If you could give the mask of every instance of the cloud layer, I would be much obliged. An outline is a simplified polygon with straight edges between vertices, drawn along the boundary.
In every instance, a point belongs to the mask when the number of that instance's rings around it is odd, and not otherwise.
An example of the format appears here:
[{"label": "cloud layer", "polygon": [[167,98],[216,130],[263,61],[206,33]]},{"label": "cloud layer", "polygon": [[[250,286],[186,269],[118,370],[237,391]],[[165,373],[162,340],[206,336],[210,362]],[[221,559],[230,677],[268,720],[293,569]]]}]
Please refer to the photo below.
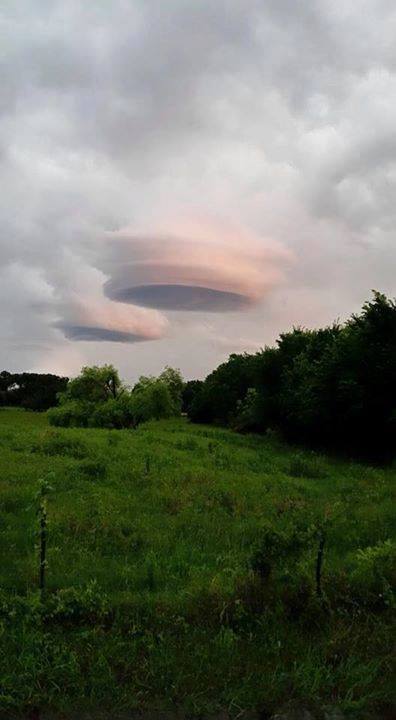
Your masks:
[{"label": "cloud layer", "polygon": [[267,295],[283,278],[282,266],[290,257],[290,252],[243,229],[233,227],[225,223],[205,221],[190,218],[180,219],[171,223],[164,218],[161,225],[170,227],[167,235],[134,235],[130,227],[108,235],[107,258],[104,269],[110,276],[104,287],[105,295],[112,300],[166,310],[204,312],[229,312],[246,310],[255,305]]},{"label": "cloud layer", "polygon": [[62,331],[68,340],[94,342],[109,342],[132,343],[160,339],[165,333],[168,326],[166,318],[157,312],[136,307],[132,308],[127,306],[109,302],[104,298],[88,298],[82,294],[82,298],[67,299],[64,304],[60,307],[61,319],[54,323],[54,327]]},{"label": "cloud layer", "polygon": [[149,339],[147,337],[129,332],[117,330],[112,327],[108,328],[98,325],[76,325],[64,323],[59,323],[55,326],[63,331],[66,338],[70,340],[83,341],[92,341],[99,342],[101,341],[131,343]]},{"label": "cloud layer", "polygon": [[4,0],[0,9],[0,27],[2,38],[0,104],[0,366],[12,369],[48,369],[75,372],[83,362],[115,362],[129,379],[143,372],[156,372],[166,363],[179,365],[188,376],[204,374],[245,338],[250,348],[269,342],[292,324],[314,325],[345,317],[368,297],[372,286],[395,295],[396,228],[396,9],[393,0],[297,3],[292,0],[203,0],[199,1],[85,3],[81,0]]}]

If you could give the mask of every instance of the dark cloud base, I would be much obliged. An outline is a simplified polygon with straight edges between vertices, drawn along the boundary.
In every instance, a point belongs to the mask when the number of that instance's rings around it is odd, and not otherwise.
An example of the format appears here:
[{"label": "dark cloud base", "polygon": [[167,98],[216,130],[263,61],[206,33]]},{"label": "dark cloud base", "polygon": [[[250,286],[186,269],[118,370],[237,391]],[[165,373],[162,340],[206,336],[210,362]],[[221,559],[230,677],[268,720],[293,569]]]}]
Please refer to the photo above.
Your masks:
[{"label": "dark cloud base", "polygon": [[88,326],[61,324],[57,324],[56,327],[62,331],[67,339],[75,341],[93,341],[98,342],[102,341],[113,342],[130,343],[141,342],[150,339],[141,335],[94,326]]},{"label": "dark cloud base", "polygon": [[104,285],[104,292],[107,297],[112,300],[125,303],[130,303],[135,305],[163,310],[219,312],[229,312],[245,310],[252,305],[251,300],[245,295],[198,286],[191,286],[172,284],[154,284],[120,288],[114,287],[112,279]]}]

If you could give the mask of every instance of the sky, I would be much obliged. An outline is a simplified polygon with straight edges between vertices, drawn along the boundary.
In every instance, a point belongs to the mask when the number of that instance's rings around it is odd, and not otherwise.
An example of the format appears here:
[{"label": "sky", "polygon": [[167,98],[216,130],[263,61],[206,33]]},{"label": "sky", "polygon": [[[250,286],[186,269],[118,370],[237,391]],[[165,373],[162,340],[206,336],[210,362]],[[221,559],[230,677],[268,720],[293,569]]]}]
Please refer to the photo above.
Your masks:
[{"label": "sky", "polygon": [[233,352],[256,351],[293,326],[316,327],[345,319],[360,308],[374,288],[394,297],[396,282],[396,5],[392,0],[149,0],[1,0],[0,17],[0,369],[76,375],[83,365],[113,363],[130,382],[142,374],[158,374],[166,364],[180,368],[186,378],[203,377]]}]

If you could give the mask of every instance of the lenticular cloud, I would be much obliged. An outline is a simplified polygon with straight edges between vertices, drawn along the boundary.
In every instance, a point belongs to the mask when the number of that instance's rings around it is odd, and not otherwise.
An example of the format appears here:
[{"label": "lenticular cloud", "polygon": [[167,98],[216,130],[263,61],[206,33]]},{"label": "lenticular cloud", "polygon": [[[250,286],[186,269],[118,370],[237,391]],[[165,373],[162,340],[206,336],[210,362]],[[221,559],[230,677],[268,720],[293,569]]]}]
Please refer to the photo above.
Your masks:
[{"label": "lenticular cloud", "polygon": [[106,297],[114,301],[163,310],[198,311],[221,313],[246,310],[260,302],[274,286],[280,283],[283,277],[282,265],[288,260],[288,253],[274,243],[263,240],[248,232],[216,224],[190,222],[174,223],[167,232],[144,234],[135,234],[130,227],[108,234],[105,265],[102,269],[110,277],[103,287]]},{"label": "lenticular cloud", "polygon": [[76,301],[69,304],[64,310],[62,319],[54,325],[62,331],[67,339],[75,341],[93,341],[97,342],[104,341],[111,342],[132,343],[160,339],[164,334],[168,324],[166,318],[158,312],[111,303],[105,299],[92,301]]}]

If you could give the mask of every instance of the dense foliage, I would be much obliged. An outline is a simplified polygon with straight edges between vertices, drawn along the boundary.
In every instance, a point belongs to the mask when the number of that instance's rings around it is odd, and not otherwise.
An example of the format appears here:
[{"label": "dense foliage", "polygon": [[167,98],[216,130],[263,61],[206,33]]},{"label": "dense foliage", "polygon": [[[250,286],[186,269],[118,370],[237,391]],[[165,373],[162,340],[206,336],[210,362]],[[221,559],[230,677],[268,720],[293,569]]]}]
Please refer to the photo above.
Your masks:
[{"label": "dense foliage", "polygon": [[57,394],[64,391],[67,385],[68,378],[50,374],[28,373],[11,373],[3,370],[0,374],[0,406],[17,406],[33,410],[45,410],[57,404]]},{"label": "dense foliage", "polygon": [[222,423],[239,429],[264,431],[270,428],[280,430],[287,439],[377,458],[390,458],[396,451],[396,303],[375,291],[373,300],[364,304],[360,315],[355,315],[343,326],[337,324],[320,330],[295,329],[291,332],[281,334],[275,348],[267,348],[254,355],[233,355],[209,375],[192,398],[188,408],[189,417],[195,422]]},{"label": "dense foliage", "polygon": [[182,396],[182,412],[188,414],[191,408],[193,402],[195,398],[199,393],[203,385],[203,381],[199,380],[190,380],[185,383],[183,387]]},{"label": "dense foliage", "polygon": [[135,427],[146,420],[165,418],[181,414],[183,381],[179,371],[168,367],[157,378],[142,376],[131,391],[121,383],[117,370],[111,365],[84,367],[79,376],[69,381],[66,389],[59,397],[59,407],[52,408],[48,414],[50,423],[55,426],[76,427],[100,427],[117,429]]},{"label": "dense foliage", "polygon": [[[240,435],[221,428],[198,426],[178,418],[141,424],[136,431],[48,427],[46,414],[0,409],[0,528],[2,555],[0,566],[0,718],[169,717],[165,710],[174,710],[174,718],[270,718],[288,698],[314,709],[313,718],[325,718],[319,709],[330,705],[328,718],[341,717],[332,706],[337,705],[349,720],[382,720],[395,717],[390,704],[394,696],[393,674],[396,561],[394,504],[395,469],[372,467],[296,449],[273,436]],[[38,593],[40,524],[38,490],[42,489],[40,478],[46,479],[48,530],[44,594]],[[315,578],[319,541],[326,534],[321,579],[322,598],[318,596]]]}]

